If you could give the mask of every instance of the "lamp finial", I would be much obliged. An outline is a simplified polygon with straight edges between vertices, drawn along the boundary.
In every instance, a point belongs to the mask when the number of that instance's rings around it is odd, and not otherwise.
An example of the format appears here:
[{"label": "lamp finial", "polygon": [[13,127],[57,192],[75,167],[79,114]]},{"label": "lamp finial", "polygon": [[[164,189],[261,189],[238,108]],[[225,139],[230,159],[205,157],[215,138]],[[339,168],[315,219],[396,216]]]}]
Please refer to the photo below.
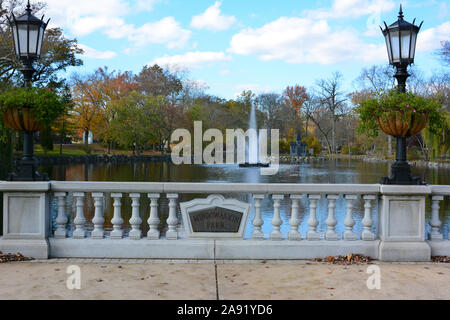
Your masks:
[{"label": "lamp finial", "polygon": [[27,5],[27,9],[26,10],[29,15],[31,14],[31,8],[30,1],[28,0]]},{"label": "lamp finial", "polygon": [[403,20],[404,17],[402,8],[402,4],[400,4],[399,18],[398,16],[399,20]]}]

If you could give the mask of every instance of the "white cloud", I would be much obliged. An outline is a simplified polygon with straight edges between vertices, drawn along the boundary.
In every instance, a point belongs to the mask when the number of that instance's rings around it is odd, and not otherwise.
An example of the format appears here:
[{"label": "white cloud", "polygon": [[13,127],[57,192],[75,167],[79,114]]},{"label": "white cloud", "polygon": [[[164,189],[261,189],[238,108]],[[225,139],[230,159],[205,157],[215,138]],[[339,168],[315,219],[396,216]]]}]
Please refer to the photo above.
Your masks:
[{"label": "white cloud", "polygon": [[215,63],[224,61],[228,61],[232,59],[232,57],[222,52],[203,52],[198,51],[194,52],[189,52],[182,55],[166,56],[159,58],[153,60],[149,65],[157,64],[162,66],[166,66],[172,69],[196,69],[204,67]]},{"label": "white cloud", "polygon": [[221,2],[218,0],[215,4],[210,7],[203,13],[192,18],[191,25],[193,28],[200,29],[208,29],[214,31],[221,31],[229,29],[237,21],[234,16],[230,16],[222,15],[220,10]]},{"label": "white cloud", "polygon": [[359,38],[356,31],[352,29],[333,31],[325,20],[313,20],[306,18],[295,18],[282,17],[257,29],[249,28],[244,30],[233,36],[228,51],[234,53],[244,55],[258,55],[261,60],[283,60],[289,63],[311,63],[330,64],[343,61],[361,60],[367,62],[379,61],[385,59],[385,51],[384,44],[374,45],[366,43]]},{"label": "white cloud", "polygon": [[172,17],[166,17],[159,21],[145,24],[136,29],[128,38],[138,46],[143,46],[152,43],[156,43],[160,44],[167,43],[168,48],[183,47],[190,38],[191,34],[191,31],[182,29],[177,21]]},{"label": "white cloud", "polygon": [[100,51],[82,44],[77,45],[82,49],[83,49],[84,53],[83,56],[94,59],[110,59],[116,57],[117,55],[115,52],[111,51]]},{"label": "white cloud", "polygon": [[396,1],[390,0],[333,0],[333,4],[331,8],[322,8],[314,10],[306,10],[303,12],[308,18],[315,19],[340,18],[350,17],[353,18],[357,18],[366,15],[379,14],[383,12],[388,12],[393,10],[397,6]]},{"label": "white cloud", "polygon": [[69,0],[46,0],[47,5],[46,10],[47,15],[52,18],[52,25],[61,27],[67,29],[76,36],[80,36],[88,34],[100,29],[112,27],[120,20],[124,24],[122,18],[126,15],[130,13],[131,9],[130,4],[124,0],[95,0],[95,4],[93,0],[79,0],[75,1]]},{"label": "white cloud", "polygon": [[138,46],[142,46],[153,43],[162,44],[167,44],[168,48],[180,47],[184,46],[189,39],[191,34],[189,30],[182,29],[177,21],[172,17],[167,17],[155,22],[150,22],[138,27],[126,23],[125,17],[135,12],[150,11],[153,9],[153,5],[160,0],[133,0],[129,1],[123,0],[79,0],[75,1],[69,0],[46,0],[47,5],[46,12],[48,16],[52,18],[51,27],[57,26],[65,29],[73,35],[77,37],[85,36],[97,31],[104,32],[109,38],[118,39],[127,38]]},{"label": "white cloud", "polygon": [[450,41],[450,20],[438,26],[425,30],[419,33],[417,45],[417,51],[423,52],[435,50],[441,48],[441,41],[445,40]]}]

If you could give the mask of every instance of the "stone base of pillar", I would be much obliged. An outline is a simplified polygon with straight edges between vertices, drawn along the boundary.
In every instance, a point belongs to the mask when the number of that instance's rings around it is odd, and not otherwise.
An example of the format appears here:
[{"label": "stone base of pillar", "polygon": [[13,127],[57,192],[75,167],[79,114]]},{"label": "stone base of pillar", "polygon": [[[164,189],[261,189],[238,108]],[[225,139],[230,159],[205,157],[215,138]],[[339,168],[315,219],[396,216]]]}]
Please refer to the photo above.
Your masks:
[{"label": "stone base of pillar", "polygon": [[33,240],[11,239],[10,240],[1,238],[0,241],[0,251],[5,254],[15,254],[19,253],[26,257],[37,259],[49,259],[49,244],[48,240]]},{"label": "stone base of pillar", "polygon": [[379,248],[379,260],[387,262],[427,262],[431,260],[431,247],[425,242],[393,242],[381,241]]},{"label": "stone base of pillar", "polygon": [[50,223],[49,196],[48,191],[51,184],[36,182],[31,183],[21,182],[15,182],[11,185],[22,192],[5,192],[3,196],[3,236],[0,240],[0,251],[4,253],[16,254],[19,253],[27,257],[38,259],[48,259],[49,255],[49,247],[48,238],[50,231]]},{"label": "stone base of pillar", "polygon": [[[425,240],[425,196],[431,193],[429,187],[419,186],[382,186],[381,191],[382,195],[379,201],[379,233],[381,242],[379,248],[379,260],[383,261],[400,262],[423,262],[431,260],[431,247]],[[402,195],[407,193],[409,196]]]}]

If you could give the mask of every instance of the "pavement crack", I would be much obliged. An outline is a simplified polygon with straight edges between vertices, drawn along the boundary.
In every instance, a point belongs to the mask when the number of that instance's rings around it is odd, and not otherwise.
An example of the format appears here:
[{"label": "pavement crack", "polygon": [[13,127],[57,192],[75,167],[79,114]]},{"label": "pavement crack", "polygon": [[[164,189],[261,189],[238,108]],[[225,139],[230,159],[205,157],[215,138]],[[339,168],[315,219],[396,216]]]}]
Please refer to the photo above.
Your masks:
[{"label": "pavement crack", "polygon": [[214,239],[214,263],[215,273],[216,291],[216,300],[220,300],[219,293],[219,288],[218,273],[218,269],[216,261],[216,242]]}]

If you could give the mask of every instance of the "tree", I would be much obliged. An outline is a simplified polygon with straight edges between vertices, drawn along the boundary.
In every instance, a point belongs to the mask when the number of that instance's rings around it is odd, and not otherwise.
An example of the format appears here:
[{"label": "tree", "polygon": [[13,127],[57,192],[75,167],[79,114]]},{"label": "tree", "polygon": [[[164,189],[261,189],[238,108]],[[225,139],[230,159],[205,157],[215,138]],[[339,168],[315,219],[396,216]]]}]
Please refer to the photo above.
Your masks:
[{"label": "tree", "polygon": [[266,94],[261,94],[256,98],[256,102],[260,109],[260,110],[264,112],[266,116],[265,122],[265,126],[268,131],[268,136],[270,140],[271,129],[280,129],[282,126],[282,111],[284,106],[284,102],[285,102],[283,97],[276,93],[264,93]]},{"label": "tree", "polygon": [[175,74],[171,72],[160,67],[160,66],[156,64],[151,67],[145,66],[144,67],[139,74],[136,79],[138,85],[139,91],[145,94],[156,96],[162,96],[166,97],[177,94],[182,91],[183,87],[181,79]]},{"label": "tree", "polygon": [[343,77],[341,73],[335,72],[331,78],[319,80],[317,83],[318,87],[318,98],[322,106],[330,112],[332,126],[331,131],[332,136],[331,140],[332,153],[337,153],[336,134],[336,128],[337,122],[340,118],[348,113],[347,105],[346,104],[347,98],[341,90],[341,88]]},{"label": "tree", "polygon": [[[308,96],[306,88],[302,86],[296,85],[292,87],[288,86],[283,93],[283,95],[286,104],[294,110],[298,124],[301,128],[302,122],[302,109],[305,102],[309,100],[309,96]],[[307,136],[308,125],[306,125],[305,131]],[[308,119],[305,121],[308,122]]]},{"label": "tree", "polygon": [[164,98],[160,96],[156,97],[149,95],[145,95],[133,90],[130,94],[112,102],[111,107],[116,116],[112,121],[111,126],[112,130],[115,134],[114,138],[123,146],[127,148],[132,147],[135,154],[139,155],[144,146],[150,141],[155,140],[156,136],[156,132],[154,129],[160,121],[158,117],[158,109],[165,104]]},{"label": "tree", "polygon": [[316,96],[311,96],[309,102],[309,112],[308,116],[317,128],[324,139],[328,149],[329,154],[333,153],[332,144],[331,146],[329,135],[332,130],[332,125],[331,127],[332,120],[332,116],[330,111],[324,106],[322,104],[320,99],[315,97]]},{"label": "tree", "polygon": [[448,41],[442,41],[441,43],[442,47],[438,52],[438,54],[444,63],[445,65],[449,66],[450,64],[450,41],[446,40]]},{"label": "tree", "polygon": [[62,149],[67,137],[69,136],[73,137],[75,134],[76,123],[73,112],[72,112],[74,105],[69,85],[65,85],[60,93],[65,103],[65,110],[61,115],[55,122],[52,127],[52,131],[59,137],[59,142],[60,146],[59,151],[60,157],[63,154]]}]

